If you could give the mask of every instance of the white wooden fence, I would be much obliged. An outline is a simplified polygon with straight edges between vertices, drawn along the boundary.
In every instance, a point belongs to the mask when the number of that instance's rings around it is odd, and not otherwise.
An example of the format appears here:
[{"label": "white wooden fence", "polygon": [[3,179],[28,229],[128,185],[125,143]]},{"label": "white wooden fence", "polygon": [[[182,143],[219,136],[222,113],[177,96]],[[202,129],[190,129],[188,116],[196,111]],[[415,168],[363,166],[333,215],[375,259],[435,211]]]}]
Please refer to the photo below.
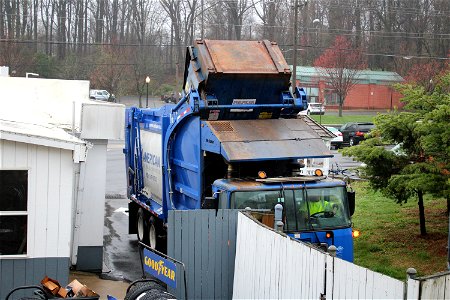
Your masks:
[{"label": "white wooden fence", "polygon": [[403,299],[404,295],[404,290],[405,284],[401,281],[353,264],[338,258],[327,255],[327,277],[326,294],[328,299]]},{"label": "white wooden fence", "polygon": [[428,277],[407,280],[407,284],[401,281],[342,260],[271,230],[243,213],[238,213],[233,299],[317,299],[321,298],[332,299],[450,299],[450,272]]},{"label": "white wooden fence", "polygon": [[407,299],[450,299],[450,272],[445,272],[433,275],[415,279],[409,278],[407,282]]},{"label": "white wooden fence", "polygon": [[326,254],[300,243],[294,241],[287,237],[274,232],[239,212],[238,217],[238,231],[236,245],[235,271],[234,278],[233,298],[258,299],[300,299],[318,299],[324,293],[325,265]]}]

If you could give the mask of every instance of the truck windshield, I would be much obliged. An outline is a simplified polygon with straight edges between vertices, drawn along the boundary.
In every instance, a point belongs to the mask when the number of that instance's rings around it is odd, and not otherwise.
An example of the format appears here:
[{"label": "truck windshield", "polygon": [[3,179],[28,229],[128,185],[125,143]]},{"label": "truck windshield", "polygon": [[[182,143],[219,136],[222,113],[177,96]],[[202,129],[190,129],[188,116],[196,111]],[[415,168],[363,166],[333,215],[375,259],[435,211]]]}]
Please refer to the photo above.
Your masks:
[{"label": "truck windshield", "polygon": [[289,189],[274,191],[241,191],[232,193],[230,206],[231,208],[244,209],[248,207],[255,210],[260,210],[273,212],[275,204],[279,203],[283,205],[283,220],[285,224],[285,231],[289,232],[330,229],[340,227],[347,227],[351,226],[350,214],[348,210],[348,207],[345,187],[331,187],[329,188],[301,189],[294,190]]}]

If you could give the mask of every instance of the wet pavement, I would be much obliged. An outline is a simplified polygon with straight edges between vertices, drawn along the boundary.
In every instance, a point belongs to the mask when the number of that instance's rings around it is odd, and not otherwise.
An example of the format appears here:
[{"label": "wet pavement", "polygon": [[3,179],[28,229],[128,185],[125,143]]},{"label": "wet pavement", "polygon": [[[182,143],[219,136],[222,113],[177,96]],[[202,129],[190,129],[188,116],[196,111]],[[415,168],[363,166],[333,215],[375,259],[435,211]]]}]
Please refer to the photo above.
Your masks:
[{"label": "wet pavement", "polygon": [[76,278],[80,283],[84,284],[99,295],[100,295],[100,300],[106,300],[108,295],[115,297],[117,299],[124,299],[129,284],[127,282],[119,281],[105,280],[101,278],[96,274],[86,272],[72,271],[69,276],[69,283]]},{"label": "wet pavement", "polygon": [[103,270],[102,277],[123,280],[130,282],[142,277],[142,272],[136,234],[132,235],[128,234],[128,200],[126,197],[126,179],[123,149],[123,143],[119,142],[108,145],[107,164],[107,177],[105,207],[104,240],[104,260],[105,270]]}]

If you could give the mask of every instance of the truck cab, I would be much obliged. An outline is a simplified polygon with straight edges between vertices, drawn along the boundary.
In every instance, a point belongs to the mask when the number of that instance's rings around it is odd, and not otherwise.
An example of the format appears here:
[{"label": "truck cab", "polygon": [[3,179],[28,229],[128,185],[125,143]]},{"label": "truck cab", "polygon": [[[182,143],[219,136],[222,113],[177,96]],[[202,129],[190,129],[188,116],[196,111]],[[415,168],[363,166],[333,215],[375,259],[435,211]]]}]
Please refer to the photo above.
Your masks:
[{"label": "truck cab", "polygon": [[348,261],[353,261],[353,251],[344,251],[353,248],[351,216],[354,210],[354,199],[352,192],[348,193],[345,185],[342,181],[319,177],[302,177],[304,181],[275,178],[258,178],[254,180],[224,179],[216,180],[213,185],[214,194],[218,204],[218,208],[231,209],[250,210],[255,217],[270,227],[274,227],[274,209],[276,204],[281,204],[283,208],[283,218],[284,232],[293,238],[307,242],[326,249],[331,245],[335,245],[337,249],[337,256]]}]

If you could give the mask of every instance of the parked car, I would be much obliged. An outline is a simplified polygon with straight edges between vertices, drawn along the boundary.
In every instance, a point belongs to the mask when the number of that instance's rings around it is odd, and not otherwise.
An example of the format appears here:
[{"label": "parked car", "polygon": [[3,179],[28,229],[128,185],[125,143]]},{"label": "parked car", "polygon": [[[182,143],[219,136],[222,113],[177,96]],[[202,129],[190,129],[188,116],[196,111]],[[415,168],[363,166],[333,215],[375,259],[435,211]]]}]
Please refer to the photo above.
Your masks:
[{"label": "parked car", "polygon": [[334,127],[330,127],[326,126],[325,128],[334,134],[336,137],[331,140],[331,148],[338,149],[342,146],[343,141],[343,137],[341,132],[336,128]]},{"label": "parked car", "polygon": [[345,124],[338,130],[342,133],[343,141],[343,143],[352,146],[359,144],[359,142],[365,139],[365,134],[366,134],[376,126],[372,123],[366,122],[349,122]]},{"label": "parked car", "polygon": [[99,100],[111,102],[115,102],[115,96],[114,94],[110,94],[108,91],[104,90],[99,90],[93,89],[91,90],[90,91],[90,99],[95,100]]},{"label": "parked car", "polygon": [[173,92],[169,95],[161,95],[161,101],[164,101],[166,103],[171,103],[169,102],[176,103],[178,102],[174,92]]},{"label": "parked car", "polygon": [[299,111],[299,115],[324,115],[325,111],[325,106],[321,103],[308,103],[308,105],[307,109],[300,112]]}]

